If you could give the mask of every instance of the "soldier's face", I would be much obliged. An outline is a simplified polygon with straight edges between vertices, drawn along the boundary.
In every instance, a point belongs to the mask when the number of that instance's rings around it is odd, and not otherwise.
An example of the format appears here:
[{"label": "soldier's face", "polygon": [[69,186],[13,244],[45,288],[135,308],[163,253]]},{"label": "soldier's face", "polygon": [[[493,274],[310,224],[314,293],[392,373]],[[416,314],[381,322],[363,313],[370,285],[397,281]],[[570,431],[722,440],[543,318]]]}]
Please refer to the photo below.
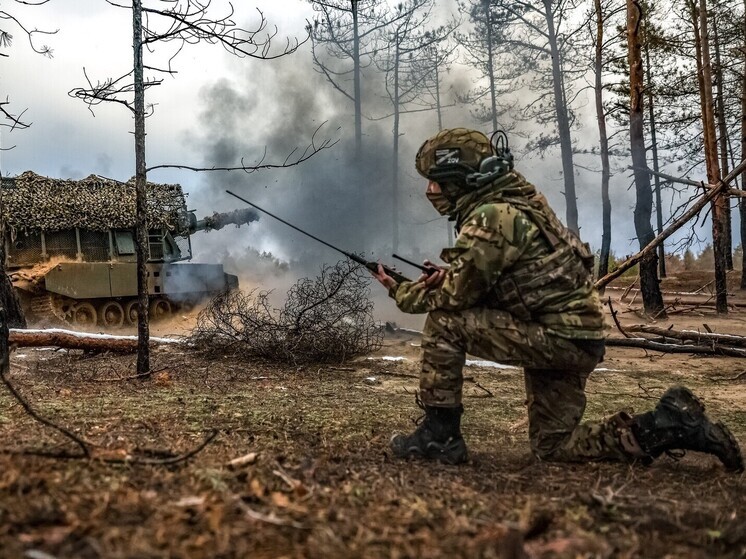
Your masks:
[{"label": "soldier's face", "polygon": [[442,193],[441,187],[440,187],[439,183],[438,183],[434,181],[429,181],[428,184],[427,188],[426,193],[434,194],[438,194]]}]

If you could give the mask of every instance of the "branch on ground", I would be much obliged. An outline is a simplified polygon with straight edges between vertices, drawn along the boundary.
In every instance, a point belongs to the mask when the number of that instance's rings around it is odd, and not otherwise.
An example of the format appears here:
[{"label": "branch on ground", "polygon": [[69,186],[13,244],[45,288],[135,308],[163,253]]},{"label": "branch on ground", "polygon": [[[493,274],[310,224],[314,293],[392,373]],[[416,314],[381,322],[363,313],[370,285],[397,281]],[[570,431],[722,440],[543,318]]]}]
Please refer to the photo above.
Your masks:
[{"label": "branch on ground", "polygon": [[[31,330],[15,329],[10,331],[9,338],[11,344],[17,347],[50,347],[97,352],[132,353],[136,352],[138,339],[134,336],[96,335],[88,335],[78,332],[59,329],[39,330]],[[179,340],[173,340],[150,338],[150,345],[156,345],[166,343],[179,343]]]},{"label": "branch on ground", "polygon": [[302,278],[290,289],[282,309],[273,308],[269,301],[269,293],[232,291],[215,297],[198,316],[197,324],[189,338],[190,343],[211,353],[230,354],[246,359],[260,358],[292,364],[342,362],[353,357],[369,353],[380,347],[382,332],[372,317],[373,304],[369,297],[369,277],[365,268],[345,259],[332,266],[324,266],[316,279]]},{"label": "branch on ground", "polygon": [[654,340],[646,338],[612,338],[606,338],[606,345],[616,347],[633,347],[651,350],[666,353],[685,353],[746,358],[746,349],[729,347],[713,344],[708,346],[691,344],[671,343],[664,337],[660,337]]}]

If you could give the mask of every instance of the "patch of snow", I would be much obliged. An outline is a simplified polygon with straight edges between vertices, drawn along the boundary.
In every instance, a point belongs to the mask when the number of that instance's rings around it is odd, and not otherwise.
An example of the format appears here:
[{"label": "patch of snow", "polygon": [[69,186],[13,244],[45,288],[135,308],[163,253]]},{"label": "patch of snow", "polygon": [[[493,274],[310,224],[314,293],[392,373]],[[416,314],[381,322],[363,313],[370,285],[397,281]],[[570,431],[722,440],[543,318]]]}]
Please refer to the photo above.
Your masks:
[{"label": "patch of snow", "polygon": [[[386,361],[407,361],[408,359],[402,356],[383,356],[378,359],[380,359]],[[369,357],[368,359],[375,360],[373,359],[377,359],[373,357]]]},{"label": "patch of snow", "polygon": [[598,367],[594,369],[594,372],[623,372],[622,370],[614,369],[603,367]]},{"label": "patch of snow", "polygon": [[[57,328],[52,328],[48,329],[10,329],[11,332],[24,332],[34,334],[34,333],[45,334],[62,334],[82,338],[89,338],[109,340],[137,340],[138,336],[127,336],[97,333],[92,333],[75,331]],[[183,342],[179,339],[156,337],[150,337],[149,340],[161,343],[172,343],[179,344]]]},{"label": "patch of snow", "polygon": [[519,367],[512,366],[498,363],[492,361],[480,360],[466,360],[465,365],[467,366],[484,367],[502,369],[518,369]]},{"label": "patch of snow", "polygon": [[416,330],[417,329],[402,328],[400,327],[396,329],[397,331],[402,332],[412,333],[420,335],[422,334],[422,331]]}]

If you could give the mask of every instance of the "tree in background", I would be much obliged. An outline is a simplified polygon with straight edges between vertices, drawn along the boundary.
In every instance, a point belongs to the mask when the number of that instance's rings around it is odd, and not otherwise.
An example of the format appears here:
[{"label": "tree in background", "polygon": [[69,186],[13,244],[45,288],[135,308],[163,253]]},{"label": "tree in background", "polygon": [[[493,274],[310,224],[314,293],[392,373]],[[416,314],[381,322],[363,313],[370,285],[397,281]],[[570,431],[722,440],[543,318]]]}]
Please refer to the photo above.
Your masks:
[{"label": "tree in background", "polygon": [[[599,153],[601,161],[602,239],[599,260],[598,277],[604,277],[609,272],[609,259],[611,251],[611,205],[609,193],[609,185],[611,172],[610,165],[610,152],[607,128],[606,109],[604,103],[604,72],[608,65],[604,53],[612,50],[609,48],[610,42],[605,36],[604,29],[613,12],[611,0],[594,0],[595,29],[589,17],[589,28],[594,54],[592,66],[594,79],[593,85],[597,124],[599,131]],[[617,39],[612,36],[612,41]]]},{"label": "tree in background", "polygon": [[[492,132],[502,128],[507,131],[513,127],[499,124],[499,118],[515,106],[515,101],[507,101],[508,95],[512,93],[520,86],[522,72],[516,67],[505,63],[505,36],[508,20],[504,10],[500,9],[493,0],[461,0],[458,4],[459,11],[472,27],[472,31],[456,33],[456,38],[462,49],[465,63],[477,71],[477,87],[459,96],[460,102],[470,105],[478,105],[471,113],[479,123],[490,123]],[[486,84],[478,83],[486,80]]]},{"label": "tree in background", "polygon": [[[267,22],[260,11],[260,20],[254,29],[246,29],[236,25],[232,9],[220,16],[212,15],[211,0],[161,0],[153,3],[153,7],[143,6],[142,0],[133,0],[132,6],[114,5],[131,12],[133,24],[133,51],[134,59],[132,68],[117,78],[109,78],[95,84],[88,80],[88,86],[71,91],[71,95],[82,99],[91,108],[104,102],[113,102],[123,105],[133,113],[135,124],[134,139],[136,167],[135,177],[137,214],[136,237],[138,300],[138,345],[137,374],[144,375],[150,372],[147,271],[148,249],[148,231],[146,221],[146,183],[147,175],[145,141],[145,118],[154,111],[152,106],[145,107],[145,90],[160,84],[162,80],[158,76],[175,73],[172,67],[173,60],[187,44],[204,43],[219,45],[235,56],[267,60],[290,54],[298,48],[299,41],[289,41],[277,52],[271,51],[271,42],[276,33],[267,31]],[[143,48],[153,55],[155,45],[174,42],[174,48],[169,52],[166,67],[160,68],[153,64],[144,65]],[[146,68],[151,75],[145,76]]]},{"label": "tree in background", "polygon": [[[650,176],[647,172],[646,151],[644,137],[644,86],[643,79],[644,73],[640,35],[643,15],[641,5],[633,0],[627,0],[627,35],[630,99],[629,110],[630,142],[636,192],[636,203],[634,211],[634,223],[639,245],[641,250],[651,242],[655,236],[651,225],[652,205],[652,195]],[[640,263],[640,285],[645,312],[650,316],[665,317],[665,312],[657,272],[657,254],[651,251]]]},{"label": "tree in background", "polygon": [[[5,234],[2,195],[3,188],[0,183],[0,309],[4,309],[4,318],[1,326],[7,334],[7,327],[26,328],[26,321],[19,301],[14,291],[10,279],[5,272],[5,255],[4,248]],[[0,8],[0,58],[6,58],[10,56],[5,50],[9,49],[13,43],[15,30],[21,33],[27,40],[31,49],[36,53],[48,57],[52,57],[52,51],[50,47],[38,43],[39,36],[55,34],[57,31],[46,31],[30,28],[7,8]],[[5,131],[11,132],[28,128],[32,124],[24,118],[24,110],[17,114],[11,109],[8,97],[0,101],[0,135]],[[40,0],[33,2],[14,0],[16,4],[35,5],[44,5],[49,0]],[[0,144],[0,153],[13,147]]]},{"label": "tree in background", "polygon": [[433,0],[411,0],[404,4],[400,4],[393,9],[404,16],[395,18],[395,22],[383,31],[383,42],[389,46],[380,51],[376,59],[376,67],[384,73],[386,95],[392,107],[393,126],[392,159],[392,244],[394,253],[399,251],[399,158],[400,120],[403,113],[409,112],[411,106],[413,111],[439,110],[440,105],[438,83],[434,89],[438,97],[432,97],[433,87],[432,50],[449,36],[455,27],[455,23],[433,29],[427,29],[434,5]]},{"label": "tree in background", "polygon": [[[713,81],[710,51],[710,43],[706,0],[700,0],[698,6],[691,0],[688,4],[692,14],[693,34],[695,41],[695,51],[697,55],[698,79],[699,84],[702,128],[704,132],[704,151],[708,182],[712,185],[718,184],[721,178],[721,174],[716,137],[715,110],[712,85]],[[725,237],[727,231],[726,216],[728,209],[727,194],[721,193],[711,203],[715,274],[716,308],[718,313],[723,314],[728,313],[726,275],[727,259],[726,254],[729,250]]]},{"label": "tree in background", "polygon": [[566,201],[566,225],[574,232],[579,233],[577,202],[571,130],[575,117],[572,107],[574,100],[574,82],[582,77],[587,68],[577,62],[583,58],[574,50],[585,24],[572,28],[570,22],[580,4],[580,0],[543,0],[539,2],[530,2],[511,0],[493,0],[496,6],[510,16],[510,22],[506,30],[505,41],[515,63],[527,77],[526,86],[538,96],[524,105],[522,112],[525,119],[540,125],[552,126],[553,130],[550,134],[541,133],[528,143],[527,149],[541,151],[559,143],[564,181],[564,194]]},{"label": "tree in background", "polygon": [[[744,0],[743,9],[740,20],[742,25],[742,30],[740,56],[742,60],[741,91],[741,121],[740,125],[741,139],[741,159],[746,161],[746,0]],[[746,256],[744,248],[746,245],[746,198],[741,197],[739,202],[740,218],[740,224],[742,267],[741,288],[746,290]],[[741,187],[746,192],[746,170],[741,176]]]},{"label": "tree in background", "polygon": [[412,11],[406,8],[390,10],[385,0],[308,0],[317,14],[308,28],[312,44],[313,61],[316,68],[338,92],[354,104],[355,147],[356,158],[362,154],[362,71],[373,64],[373,59],[380,47],[381,32],[389,26],[406,17]]},{"label": "tree in background", "polygon": [[443,130],[443,109],[453,104],[443,104],[442,81],[443,73],[448,73],[456,55],[457,42],[447,39],[432,44],[423,49],[422,54],[413,60],[415,71],[423,76],[422,84],[423,92],[423,100],[417,99],[413,100],[413,105],[420,107],[423,111],[436,110],[436,130]]}]

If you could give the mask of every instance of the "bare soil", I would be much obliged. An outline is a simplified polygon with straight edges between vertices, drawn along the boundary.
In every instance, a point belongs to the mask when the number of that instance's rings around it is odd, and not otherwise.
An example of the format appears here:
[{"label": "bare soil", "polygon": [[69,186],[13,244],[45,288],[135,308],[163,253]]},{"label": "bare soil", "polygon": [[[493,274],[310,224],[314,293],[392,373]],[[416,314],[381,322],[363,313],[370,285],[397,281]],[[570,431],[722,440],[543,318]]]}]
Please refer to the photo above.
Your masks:
[{"label": "bare soil", "polygon": [[[378,354],[336,366],[295,367],[217,359],[168,347],[153,353],[153,368],[160,371],[150,380],[119,380],[134,373],[134,357],[57,351],[19,350],[13,355],[10,379],[36,409],[91,442],[99,456],[166,456],[196,447],[213,428],[219,436],[192,460],[172,466],[114,465],[97,460],[60,460],[6,452],[38,449],[75,451],[75,447],[33,421],[4,389],[0,394],[0,482],[0,557],[107,557],[222,557],[355,558],[520,557],[520,533],[527,533],[524,550],[528,557],[746,557],[746,477],[725,472],[714,457],[689,453],[682,458],[662,457],[650,466],[601,463],[561,465],[536,462],[529,456],[522,371],[482,366],[468,366],[463,430],[470,450],[470,462],[458,467],[392,459],[387,445],[391,432],[410,430],[421,412],[414,404],[418,368],[419,336],[401,332],[389,335]],[[636,349],[609,348],[606,359],[589,381],[587,419],[597,419],[621,410],[647,411],[670,384],[686,384],[704,399],[709,415],[728,424],[742,446],[746,446],[746,363],[743,359],[658,354]],[[746,335],[746,312],[735,312],[723,319],[703,310],[676,314],[657,324],[691,328]],[[644,322],[626,302],[615,303],[624,324]],[[255,452],[254,462],[230,469],[229,460]]]}]

